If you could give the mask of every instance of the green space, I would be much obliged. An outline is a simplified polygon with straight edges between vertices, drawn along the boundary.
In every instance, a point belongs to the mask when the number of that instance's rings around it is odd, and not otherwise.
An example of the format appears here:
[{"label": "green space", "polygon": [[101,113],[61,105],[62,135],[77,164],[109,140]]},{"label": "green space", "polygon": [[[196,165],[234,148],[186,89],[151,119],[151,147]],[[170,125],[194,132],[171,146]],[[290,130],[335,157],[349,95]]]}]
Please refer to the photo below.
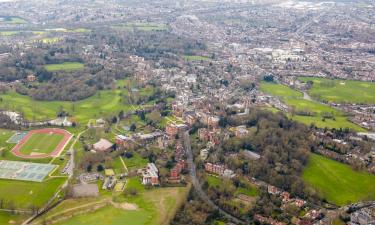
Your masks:
[{"label": "green space", "polygon": [[344,113],[329,106],[321,103],[304,99],[302,93],[294,90],[286,86],[280,84],[268,82],[262,82],[260,87],[262,91],[270,94],[276,96],[280,97],[283,102],[293,108],[289,113],[290,117],[295,120],[309,125],[313,123],[318,127],[322,128],[326,127],[339,129],[340,128],[349,128],[356,131],[364,131],[364,129],[357,125],[349,121]]},{"label": "green space", "polygon": [[118,25],[116,25],[113,27],[121,30],[132,31],[138,30],[143,31],[165,31],[169,29],[169,26],[165,24],[154,23],[138,22],[131,22],[133,23],[129,23]]},{"label": "green space", "polygon": [[[57,37],[48,37],[44,38],[36,40],[36,41],[41,42],[45,44],[54,44],[62,40],[61,38]],[[50,70],[46,68],[50,65],[47,65],[44,67],[49,71],[55,71],[53,66],[51,70]],[[59,64],[51,64],[51,65],[55,65],[56,68],[58,67],[57,65]],[[64,69],[57,69],[58,70],[66,70]],[[67,65],[68,68],[71,65]]]},{"label": "green space", "polygon": [[[149,190],[145,190],[133,196],[125,196],[122,194],[112,198],[112,204],[107,204],[103,207],[83,214],[78,210],[74,210],[80,207],[85,210],[105,200],[109,202],[111,197],[105,197],[82,199],[70,199],[65,201],[44,215],[43,218],[36,219],[36,224],[42,224],[44,218],[60,218],[59,213],[63,216],[66,216],[66,219],[53,224],[76,225],[82,225],[97,224],[97,221],[101,221],[101,224],[108,225],[126,224],[129,225],[151,225],[168,224],[173,218],[177,210],[183,203],[185,201],[190,188],[191,187],[167,188],[157,188]],[[131,204],[137,208],[135,209],[125,209],[120,206],[124,203]],[[78,215],[72,213],[79,213]],[[127,190],[129,187],[127,184]]]},{"label": "green space", "polygon": [[128,169],[128,170],[132,170],[144,168],[147,164],[149,162],[148,159],[145,159],[141,157],[138,153],[134,153],[132,158],[123,158],[126,165]]},{"label": "green space", "polygon": [[187,61],[209,61],[210,59],[209,57],[196,55],[184,55],[183,58]]},{"label": "green space", "polygon": [[54,151],[59,143],[63,140],[64,136],[65,135],[57,134],[50,134],[38,133],[34,133],[20,149],[20,152],[26,155],[30,155],[32,153],[50,153]]},{"label": "green space", "polygon": [[209,176],[211,175],[207,176],[207,181],[209,186],[214,187],[219,187],[221,183],[221,179],[220,178],[215,176]]},{"label": "green space", "polygon": [[237,188],[237,189],[235,193],[238,194],[243,194],[249,196],[254,197],[258,195],[258,192],[256,187],[248,187],[246,188],[241,187]]},{"label": "green space", "polygon": [[312,81],[313,83],[312,87],[309,91],[309,93],[312,97],[321,101],[326,101],[332,103],[354,103],[361,104],[359,103],[371,104],[375,103],[375,82],[369,82],[349,80],[329,79],[324,78],[302,77],[298,78],[303,82]]},{"label": "green space", "polygon": [[375,200],[375,175],[372,175],[366,172],[354,171],[350,166],[313,153],[310,157],[309,162],[305,169],[304,169],[302,177],[306,183],[318,191],[324,199],[331,203],[342,206],[352,202],[357,202],[363,200]]},{"label": "green space", "polygon": [[63,62],[65,63],[55,64],[49,64],[44,66],[45,69],[50,72],[61,71],[69,71],[80,70],[84,68],[84,64],[76,62]]},{"label": "green space", "polygon": [[67,178],[51,178],[41,183],[37,182],[20,181],[12,180],[8,180],[0,179],[0,199],[2,199],[9,203],[10,201],[16,208],[20,208],[24,209],[28,208],[32,206],[41,207],[55,194],[58,189],[64,182]]},{"label": "green space", "polygon": [[28,22],[26,20],[19,17],[13,16],[0,16],[0,25],[1,23],[6,24],[24,24]]},{"label": "green space", "polygon": [[0,224],[22,224],[22,223],[27,215],[13,214],[6,212],[0,211]]},{"label": "green space", "polygon": [[10,36],[15,35],[19,33],[18,31],[0,31],[0,35],[3,36]]},{"label": "green space", "polygon": [[2,94],[2,100],[0,103],[0,109],[14,110],[23,113],[26,118],[32,121],[37,121],[56,118],[56,113],[62,108],[68,112],[73,116],[73,120],[86,125],[89,120],[93,118],[98,118],[108,116],[118,112],[122,110],[126,112],[127,111],[135,110],[140,106],[136,105],[130,105],[124,102],[124,98],[126,98],[127,92],[126,90],[115,89],[113,90],[103,90],[88,98],[76,102],[60,101],[43,101],[33,100],[31,97],[22,95],[12,91]]}]

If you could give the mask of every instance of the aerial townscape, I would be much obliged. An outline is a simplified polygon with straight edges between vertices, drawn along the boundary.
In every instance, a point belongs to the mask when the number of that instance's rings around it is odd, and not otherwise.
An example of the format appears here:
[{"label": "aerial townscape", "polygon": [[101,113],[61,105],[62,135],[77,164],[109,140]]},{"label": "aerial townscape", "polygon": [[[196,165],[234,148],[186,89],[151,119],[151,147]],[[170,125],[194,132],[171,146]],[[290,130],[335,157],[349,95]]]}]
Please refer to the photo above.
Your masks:
[{"label": "aerial townscape", "polygon": [[370,0],[67,0],[0,0],[0,225],[267,225],[375,225],[375,2]]}]

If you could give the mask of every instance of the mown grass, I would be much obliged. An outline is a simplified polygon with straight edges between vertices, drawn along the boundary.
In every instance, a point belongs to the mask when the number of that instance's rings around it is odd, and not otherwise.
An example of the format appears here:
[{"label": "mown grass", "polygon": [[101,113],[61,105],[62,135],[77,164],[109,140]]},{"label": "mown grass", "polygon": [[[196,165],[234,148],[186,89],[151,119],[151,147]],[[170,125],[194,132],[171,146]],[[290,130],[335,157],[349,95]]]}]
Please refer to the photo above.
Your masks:
[{"label": "mown grass", "polygon": [[303,172],[302,176],[305,182],[319,192],[323,198],[330,202],[340,206],[345,205],[351,202],[357,202],[361,200],[375,200],[375,176],[365,172],[355,171],[349,166],[316,154],[312,154],[310,157],[309,162]]},{"label": "mown grass", "polygon": [[5,17],[0,17],[4,19],[3,21],[0,21],[0,24],[24,24],[28,22],[24,19],[19,17],[13,16],[7,16]]},{"label": "mown grass", "polygon": [[147,165],[148,161],[149,163],[148,159],[145,159],[141,157],[138,153],[134,153],[132,158],[123,158],[126,165],[128,169],[129,170],[133,170],[143,168]]},{"label": "mown grass", "polygon": [[301,77],[300,80],[304,82],[313,81],[313,85],[309,92],[312,97],[319,100],[334,103],[362,103],[371,104],[375,103],[375,82],[368,82],[348,80],[342,80],[334,79],[336,80],[321,78],[305,77]]},{"label": "mown grass", "polygon": [[[50,72],[61,71],[69,71],[80,70],[84,68],[84,66],[82,63],[74,62],[63,62],[65,63],[55,64],[49,64],[44,66],[45,69]],[[50,39],[46,39],[47,41]],[[53,40],[55,40],[54,38]],[[43,39],[42,40],[43,42]]]},{"label": "mown grass", "polygon": [[4,212],[0,211],[0,224],[18,224],[22,224],[25,218],[26,220],[27,215],[13,214],[12,214],[8,212]]},{"label": "mown grass", "polygon": [[130,23],[129,23],[118,25],[113,26],[113,28],[123,30],[129,31],[133,31],[138,30],[147,32],[152,31],[165,31],[169,29],[169,26],[165,24],[153,23],[134,22]]},{"label": "mown grass", "polygon": [[0,179],[0,198],[8,202],[12,202],[16,208],[21,208],[26,209],[33,205],[33,206],[42,207],[56,192],[61,185],[65,182],[66,178],[52,178],[42,182],[32,182],[24,181],[8,180]]},{"label": "mown grass", "polygon": [[26,118],[31,121],[38,121],[56,118],[57,113],[62,108],[68,112],[72,116],[74,120],[80,123],[87,124],[88,121],[93,118],[98,118],[108,116],[117,113],[122,110],[126,112],[137,109],[140,106],[123,103],[123,97],[128,93],[124,90],[104,90],[86,99],[75,102],[61,101],[41,101],[33,100],[31,97],[22,95],[12,91],[2,95],[3,101],[0,102],[0,109],[12,110],[23,113]]},{"label": "mown grass", "polygon": [[25,144],[21,147],[19,151],[24,154],[28,155],[32,153],[50,153],[55,150],[58,144],[63,140],[64,136],[65,135],[57,134],[52,134],[34,133],[36,134],[32,134],[32,135]]},{"label": "mown grass", "polygon": [[210,59],[209,57],[196,55],[184,55],[183,58],[187,61],[209,61]]},{"label": "mown grass", "polygon": [[[260,87],[262,91],[281,98],[284,103],[293,108],[292,112],[288,116],[297,121],[307,124],[307,125],[314,124],[318,127],[323,128],[333,128],[337,129],[344,128],[349,128],[356,131],[365,131],[364,129],[348,120],[346,115],[342,112],[331,107],[330,106],[313,101],[303,99],[303,94],[288,87],[283,85],[274,83],[266,82],[262,82]],[[300,112],[308,113],[311,115],[302,115]]]}]

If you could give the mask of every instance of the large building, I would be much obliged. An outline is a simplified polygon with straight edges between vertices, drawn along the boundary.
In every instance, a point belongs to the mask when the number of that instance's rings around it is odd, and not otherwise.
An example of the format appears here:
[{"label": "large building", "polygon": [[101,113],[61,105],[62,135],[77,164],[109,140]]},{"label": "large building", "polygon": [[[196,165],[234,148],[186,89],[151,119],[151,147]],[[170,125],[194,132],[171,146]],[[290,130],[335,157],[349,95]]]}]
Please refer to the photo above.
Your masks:
[{"label": "large building", "polygon": [[142,171],[142,184],[145,185],[153,185],[151,186],[159,185],[158,169],[157,168],[154,163],[148,163],[146,168]]}]

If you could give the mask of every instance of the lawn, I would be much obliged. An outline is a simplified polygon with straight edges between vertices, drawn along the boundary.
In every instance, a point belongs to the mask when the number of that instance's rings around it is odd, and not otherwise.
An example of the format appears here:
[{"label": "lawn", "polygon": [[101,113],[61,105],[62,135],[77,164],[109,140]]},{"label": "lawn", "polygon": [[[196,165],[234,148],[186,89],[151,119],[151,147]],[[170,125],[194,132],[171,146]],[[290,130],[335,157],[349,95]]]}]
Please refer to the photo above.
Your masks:
[{"label": "lawn", "polygon": [[129,170],[131,170],[143,168],[147,165],[148,161],[149,163],[148,159],[145,159],[141,157],[138,153],[134,153],[133,156],[134,157],[129,158],[123,157],[124,161],[128,169]]},{"label": "lawn", "polygon": [[129,23],[118,25],[113,26],[113,27],[121,30],[132,31],[138,30],[143,31],[165,31],[169,29],[169,26],[165,24],[153,23],[133,22],[135,23]]},{"label": "lawn", "polygon": [[313,85],[309,92],[312,97],[319,100],[324,101],[335,103],[358,103],[375,104],[375,82],[368,82],[348,80],[340,80],[336,79],[334,80],[322,78],[305,77],[301,77],[300,80],[304,82],[313,81]]},{"label": "lawn", "polygon": [[7,16],[3,17],[0,17],[1,18],[5,20],[1,21],[0,20],[0,25],[1,23],[6,24],[23,24],[27,23],[27,21],[19,17],[13,16]]},{"label": "lawn", "polygon": [[258,192],[256,187],[250,187],[246,188],[240,187],[239,189],[238,187],[235,193],[238,194],[243,194],[249,196],[254,197],[258,195]]},{"label": "lawn", "polygon": [[6,212],[2,212],[1,210],[0,215],[0,224],[18,224],[22,224],[25,218],[26,220],[27,215],[13,214]]},{"label": "lawn", "polygon": [[80,70],[84,68],[84,64],[76,62],[63,62],[65,63],[55,64],[49,64],[44,66],[45,69],[50,72],[61,71],[69,71]]},{"label": "lawn", "polygon": [[61,185],[65,182],[66,178],[52,178],[40,183],[38,182],[19,181],[13,180],[0,180],[0,199],[3,199],[14,204],[16,208],[21,208],[25,209],[33,205],[40,207],[44,205],[55,193]]},{"label": "lawn", "polygon": [[[338,129],[341,128],[349,128],[356,131],[364,131],[364,129],[357,125],[349,121],[344,113],[327,105],[317,102],[304,99],[302,93],[294,90],[286,86],[279,84],[266,82],[262,82],[260,88],[263,92],[268,93],[272,95],[280,97],[283,102],[289,106],[294,108],[295,115],[289,114],[288,116],[293,119],[299,122],[309,125],[313,123],[317,126],[321,128],[325,127]],[[308,112],[312,114],[308,116],[306,115],[302,115],[298,112]],[[332,115],[332,118],[328,118],[323,119],[327,114]]]},{"label": "lawn", "polygon": [[20,149],[20,152],[26,155],[30,155],[32,153],[50,153],[54,151],[59,143],[63,140],[64,136],[65,135],[57,134],[49,134],[39,133],[35,133],[31,135],[31,136],[27,141]]},{"label": "lawn", "polygon": [[31,97],[22,95],[12,91],[2,95],[3,101],[0,102],[0,109],[13,110],[24,113],[24,115],[27,119],[37,121],[56,118],[56,113],[62,108],[69,112],[77,122],[85,124],[91,119],[103,117],[117,113],[122,110],[126,112],[137,109],[138,105],[130,105],[122,102],[124,96],[128,95],[125,90],[103,90],[92,96],[83,100],[78,101],[74,103],[66,101],[41,101],[33,100]]},{"label": "lawn", "polygon": [[[58,42],[61,41],[61,38],[57,37],[49,37],[51,38],[46,37],[48,38],[43,38],[35,41],[39,41],[45,44],[53,44]],[[58,64],[52,64],[51,63],[52,67],[53,68],[50,70],[46,68],[50,65],[45,66],[45,68],[49,71],[57,71],[52,69],[55,67],[52,66],[54,65],[60,65]],[[65,69],[56,69],[59,70],[67,70]],[[57,67],[59,66],[55,66]]]},{"label": "lawn", "polygon": [[207,177],[207,181],[209,185],[209,186],[214,187],[216,187],[220,186],[221,182],[221,179],[218,177],[208,175]]},{"label": "lawn", "polygon": [[329,202],[342,206],[351,202],[357,202],[361,200],[375,200],[375,176],[368,173],[355,171],[349,166],[316,154],[312,154],[310,157],[309,162],[302,175],[305,182],[309,185],[317,190],[321,195],[324,198]]},{"label": "lawn", "polygon": [[183,58],[187,61],[209,61],[210,59],[209,57],[196,55],[184,55]]},{"label": "lawn", "polygon": [[18,31],[1,31],[0,34],[2,36],[10,36],[15,35],[19,33]]},{"label": "lawn", "polygon": [[97,221],[101,221],[101,224],[108,225],[152,225],[169,224],[178,209],[185,201],[190,188],[191,187],[183,187],[179,188],[160,188],[147,190],[135,196],[125,197],[125,201],[136,205],[139,209],[135,210],[126,210],[114,207],[110,205],[101,208],[95,211],[86,214],[74,216],[66,220],[60,222],[55,224],[74,225],[92,225],[97,224]]}]

